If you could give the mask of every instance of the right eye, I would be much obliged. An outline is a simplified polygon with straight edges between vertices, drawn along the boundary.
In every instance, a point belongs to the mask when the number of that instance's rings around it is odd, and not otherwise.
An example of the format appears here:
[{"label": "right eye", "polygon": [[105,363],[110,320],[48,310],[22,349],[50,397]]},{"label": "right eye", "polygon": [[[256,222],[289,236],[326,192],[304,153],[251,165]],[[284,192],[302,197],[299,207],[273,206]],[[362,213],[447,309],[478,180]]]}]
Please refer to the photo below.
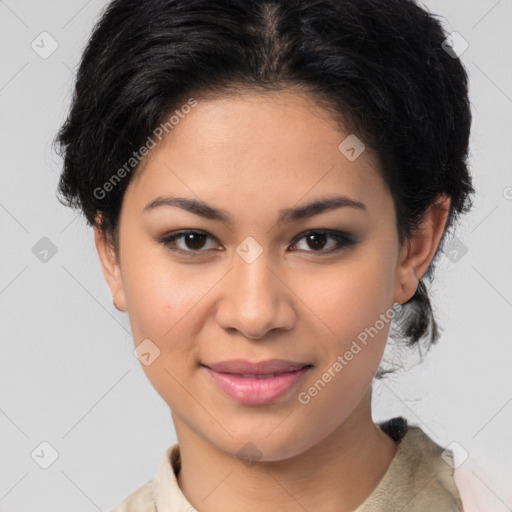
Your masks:
[{"label": "right eye", "polygon": [[[172,233],[161,237],[159,241],[171,251],[190,256],[198,256],[202,252],[206,252],[206,250],[199,250],[203,248],[205,240],[209,238],[214,239],[208,233],[195,230],[184,230],[173,234]],[[181,241],[181,247],[177,247],[179,241]]]}]

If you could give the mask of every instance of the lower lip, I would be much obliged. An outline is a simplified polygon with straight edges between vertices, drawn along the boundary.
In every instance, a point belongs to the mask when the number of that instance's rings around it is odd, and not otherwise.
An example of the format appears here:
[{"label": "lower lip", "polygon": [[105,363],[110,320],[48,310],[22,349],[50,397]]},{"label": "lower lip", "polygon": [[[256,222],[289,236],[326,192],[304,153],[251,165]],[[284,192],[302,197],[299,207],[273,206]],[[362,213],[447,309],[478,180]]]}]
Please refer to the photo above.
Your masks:
[{"label": "lower lip", "polygon": [[285,395],[294,388],[299,381],[311,367],[306,367],[296,371],[285,373],[272,377],[255,378],[251,377],[244,377],[234,374],[217,372],[207,367],[204,367],[208,372],[219,387],[223,391],[229,396],[241,403],[248,405],[259,405],[273,402]]}]

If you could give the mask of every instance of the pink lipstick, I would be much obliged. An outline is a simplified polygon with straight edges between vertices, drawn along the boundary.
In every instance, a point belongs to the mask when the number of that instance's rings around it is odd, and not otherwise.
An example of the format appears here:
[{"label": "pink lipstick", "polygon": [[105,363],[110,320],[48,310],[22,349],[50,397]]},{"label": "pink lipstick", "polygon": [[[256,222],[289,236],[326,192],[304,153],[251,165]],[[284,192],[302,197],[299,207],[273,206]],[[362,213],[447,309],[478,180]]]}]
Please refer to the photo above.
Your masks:
[{"label": "pink lipstick", "polygon": [[311,364],[275,359],[252,363],[248,361],[239,359],[217,363],[213,363],[203,366],[217,386],[227,395],[243,404],[250,405],[261,405],[273,402],[290,392],[308,371],[312,368]]}]

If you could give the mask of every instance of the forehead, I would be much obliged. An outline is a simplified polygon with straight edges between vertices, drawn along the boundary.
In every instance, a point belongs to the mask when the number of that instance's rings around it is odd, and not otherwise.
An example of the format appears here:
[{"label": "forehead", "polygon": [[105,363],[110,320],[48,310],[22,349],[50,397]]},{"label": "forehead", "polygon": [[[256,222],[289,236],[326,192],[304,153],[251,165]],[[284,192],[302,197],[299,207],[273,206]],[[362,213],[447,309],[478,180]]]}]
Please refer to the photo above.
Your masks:
[{"label": "forehead", "polygon": [[261,94],[250,93],[211,99],[197,99],[197,104],[175,119],[179,119],[140,165],[127,190],[125,199],[141,209],[158,195],[177,195],[204,200],[211,204],[239,206],[255,205],[278,209],[317,197],[339,192],[358,201],[378,206],[379,201],[390,203],[387,190],[377,170],[377,159],[366,149],[353,161],[339,148],[351,134],[343,130],[327,111],[306,94],[286,91]]}]

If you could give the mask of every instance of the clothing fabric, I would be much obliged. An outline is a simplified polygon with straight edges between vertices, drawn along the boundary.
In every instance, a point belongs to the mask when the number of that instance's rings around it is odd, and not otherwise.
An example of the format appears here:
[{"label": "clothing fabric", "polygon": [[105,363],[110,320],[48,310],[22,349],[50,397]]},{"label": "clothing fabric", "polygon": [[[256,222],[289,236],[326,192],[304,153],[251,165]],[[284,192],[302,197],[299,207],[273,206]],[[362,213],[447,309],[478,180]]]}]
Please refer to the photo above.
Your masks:
[{"label": "clothing fabric", "polygon": [[[454,479],[453,454],[450,450],[445,450],[426,435],[419,427],[408,425],[407,420],[401,416],[376,424],[397,443],[397,451],[387,470],[375,488],[355,512],[395,512],[399,510],[406,512],[464,512],[462,502]],[[110,512],[193,512],[197,510],[190,504],[178,485],[177,476],[181,468],[179,443],[168,446],[161,459],[155,477],[138,488]]]}]

